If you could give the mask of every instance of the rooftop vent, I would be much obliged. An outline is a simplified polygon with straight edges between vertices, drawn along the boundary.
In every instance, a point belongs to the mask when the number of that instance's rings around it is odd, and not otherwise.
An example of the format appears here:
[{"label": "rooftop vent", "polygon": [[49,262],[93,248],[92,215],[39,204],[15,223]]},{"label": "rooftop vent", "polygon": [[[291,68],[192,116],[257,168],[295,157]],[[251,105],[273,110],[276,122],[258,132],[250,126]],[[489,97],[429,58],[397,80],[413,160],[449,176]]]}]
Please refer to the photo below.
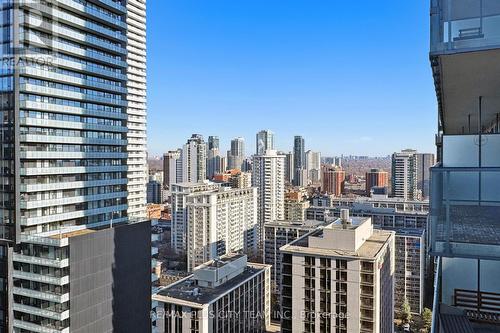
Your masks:
[{"label": "rooftop vent", "polygon": [[342,223],[344,229],[345,229],[350,225],[352,224],[349,213],[349,209],[341,209],[340,212],[340,216]]}]

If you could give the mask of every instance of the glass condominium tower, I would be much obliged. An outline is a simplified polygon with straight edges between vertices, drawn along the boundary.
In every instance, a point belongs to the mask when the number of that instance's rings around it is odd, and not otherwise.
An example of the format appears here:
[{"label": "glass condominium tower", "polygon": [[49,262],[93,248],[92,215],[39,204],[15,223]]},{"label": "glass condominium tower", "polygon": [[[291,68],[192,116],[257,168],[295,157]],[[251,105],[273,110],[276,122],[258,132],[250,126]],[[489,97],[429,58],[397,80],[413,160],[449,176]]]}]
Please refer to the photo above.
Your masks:
[{"label": "glass condominium tower", "polygon": [[[151,243],[150,224],[145,219],[147,169],[146,162],[146,69],[145,0],[2,0],[0,7],[1,37],[0,100],[2,121],[0,132],[0,183],[0,332],[75,332],[86,331],[113,332],[127,327],[136,331],[148,331],[152,325],[149,318],[151,275]],[[137,301],[137,305],[126,304],[129,297]]]},{"label": "glass condominium tower", "polygon": [[462,331],[484,332],[498,331],[500,326],[500,212],[500,50],[500,5],[498,1],[480,0],[461,1],[457,0],[431,0],[431,41],[430,58],[436,92],[438,108],[438,134],[436,138],[439,162],[431,169],[430,196],[430,252],[437,260],[435,287],[433,333],[442,333]]}]

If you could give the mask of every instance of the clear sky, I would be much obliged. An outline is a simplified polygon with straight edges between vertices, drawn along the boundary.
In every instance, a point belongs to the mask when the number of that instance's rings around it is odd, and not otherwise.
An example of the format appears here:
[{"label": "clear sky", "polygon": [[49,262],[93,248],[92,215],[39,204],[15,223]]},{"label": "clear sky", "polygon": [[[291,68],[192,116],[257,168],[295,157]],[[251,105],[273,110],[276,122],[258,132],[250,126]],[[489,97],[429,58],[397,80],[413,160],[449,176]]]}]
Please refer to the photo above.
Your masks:
[{"label": "clear sky", "polygon": [[247,155],[255,151],[255,133],[264,128],[275,132],[276,148],[287,151],[292,149],[294,135],[304,135],[307,149],[320,151],[325,155],[346,154],[380,156],[405,148],[415,148],[422,151],[434,152],[434,135],[437,125],[437,111],[431,72],[428,59],[429,37],[429,3],[425,0],[205,0],[148,0],[148,137],[150,157],[181,146],[191,134],[219,135],[223,149],[227,149],[231,138],[242,136],[246,139]]}]

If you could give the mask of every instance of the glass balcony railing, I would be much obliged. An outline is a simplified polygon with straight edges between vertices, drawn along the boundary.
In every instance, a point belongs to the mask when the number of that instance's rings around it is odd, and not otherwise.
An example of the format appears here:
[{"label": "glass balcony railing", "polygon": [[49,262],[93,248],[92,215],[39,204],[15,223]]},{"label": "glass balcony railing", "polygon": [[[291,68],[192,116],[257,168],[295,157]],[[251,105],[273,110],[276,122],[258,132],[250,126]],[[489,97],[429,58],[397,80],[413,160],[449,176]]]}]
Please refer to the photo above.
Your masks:
[{"label": "glass balcony railing", "polygon": [[431,211],[430,215],[431,235],[431,250],[435,255],[486,258],[493,257],[500,258],[500,167],[433,167],[431,171]]},{"label": "glass balcony railing", "polygon": [[444,54],[471,51],[486,49],[500,48],[500,2],[495,0],[431,0],[431,54]]}]

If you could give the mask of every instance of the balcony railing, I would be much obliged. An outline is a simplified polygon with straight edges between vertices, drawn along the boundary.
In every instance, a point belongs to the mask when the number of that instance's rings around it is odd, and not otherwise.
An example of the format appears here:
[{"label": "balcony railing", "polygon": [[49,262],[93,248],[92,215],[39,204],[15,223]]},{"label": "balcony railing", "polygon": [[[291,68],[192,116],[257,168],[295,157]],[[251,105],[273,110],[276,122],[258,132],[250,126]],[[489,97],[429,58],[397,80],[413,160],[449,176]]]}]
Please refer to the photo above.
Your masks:
[{"label": "balcony railing", "polygon": [[431,211],[430,216],[431,238],[431,250],[435,255],[444,256],[453,256],[479,258],[500,258],[500,205],[500,167],[432,167],[431,172]]},{"label": "balcony railing", "polygon": [[500,5],[498,1],[484,0],[470,0],[466,1],[448,0],[431,0],[431,54],[444,54],[471,51],[486,49],[500,48]]}]

